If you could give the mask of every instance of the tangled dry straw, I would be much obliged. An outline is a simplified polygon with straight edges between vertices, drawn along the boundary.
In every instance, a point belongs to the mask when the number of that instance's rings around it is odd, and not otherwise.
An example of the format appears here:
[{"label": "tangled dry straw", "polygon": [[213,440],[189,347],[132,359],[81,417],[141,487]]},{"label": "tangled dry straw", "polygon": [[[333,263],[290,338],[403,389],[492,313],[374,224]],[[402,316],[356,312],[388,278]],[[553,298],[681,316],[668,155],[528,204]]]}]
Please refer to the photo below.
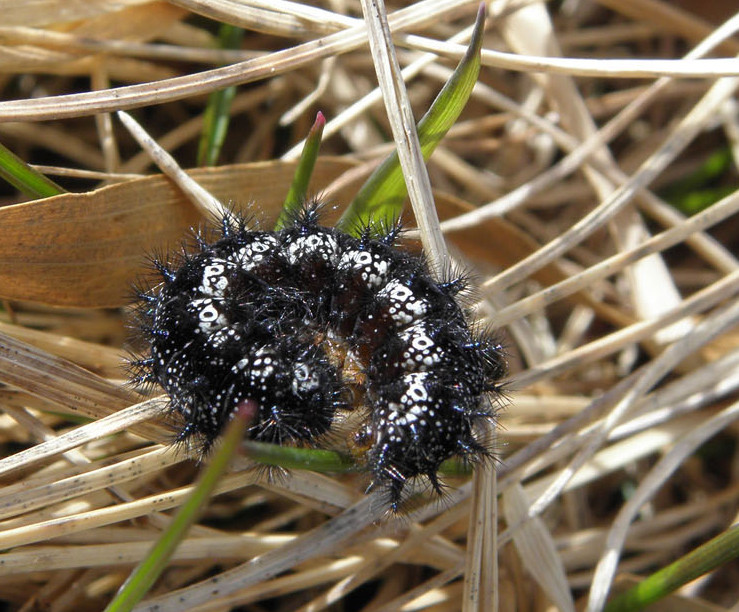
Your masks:
[{"label": "tangled dry straw", "polygon": [[[241,457],[141,609],[398,610],[572,610],[577,597],[591,610],[600,610],[617,574],[648,574],[735,523],[739,490],[736,389],[739,384],[737,218],[739,16],[705,14],[700,3],[636,2],[489,3],[480,79],[466,110],[423,170],[406,130],[411,113],[419,119],[464,52],[478,3],[461,0],[386,3],[394,49],[382,44],[382,22],[371,1],[335,0],[320,2],[195,0],[2,3],[0,141],[70,192],[26,203],[13,189],[2,187],[0,266],[0,445],[0,599],[12,610],[102,610],[189,493],[197,468],[182,449],[168,445],[172,430],[158,399],[143,399],[125,384],[123,369],[127,294],[148,253],[175,245],[199,219],[196,209],[169,180],[152,174],[151,162],[112,113],[126,109],[184,167],[194,166],[208,93],[237,84],[220,167],[195,170],[189,175],[220,201],[258,208],[259,216],[275,219],[315,111],[329,119],[312,188],[339,205],[349,200],[398,135],[420,237],[434,259],[462,262],[480,278],[478,317],[504,335],[510,360],[509,401],[498,433],[499,463],[454,480],[444,503],[418,506],[404,519],[382,519],[361,475],[335,476],[295,470],[272,482]],[[736,606],[737,567],[727,566],[681,592],[675,607]],[[217,49],[217,22],[231,23],[246,30],[240,50]],[[709,194],[691,217],[677,206],[690,193]],[[706,180],[706,168],[718,158],[724,164]]]}]

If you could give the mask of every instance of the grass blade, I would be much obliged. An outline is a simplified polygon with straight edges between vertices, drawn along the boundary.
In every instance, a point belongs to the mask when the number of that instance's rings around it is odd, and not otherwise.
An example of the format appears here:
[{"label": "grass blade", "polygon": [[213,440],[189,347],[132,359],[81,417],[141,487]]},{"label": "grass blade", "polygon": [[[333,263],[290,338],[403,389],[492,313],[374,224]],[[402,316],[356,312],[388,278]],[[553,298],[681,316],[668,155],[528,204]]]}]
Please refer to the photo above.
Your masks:
[{"label": "grass blade", "polygon": [[[467,102],[478,77],[480,68],[480,54],[484,25],[485,13],[483,9],[479,13],[467,52],[455,70],[452,76],[442,89],[427,112],[417,125],[418,134],[424,159],[427,160],[450,128],[454,124]],[[396,151],[382,163],[369,178],[337,224],[338,228],[349,233],[355,232],[372,221],[393,220],[400,216],[407,191]]]},{"label": "grass blade", "polygon": [[[211,166],[216,165],[227,131],[230,119],[230,106],[236,92],[236,87],[232,86],[211,93],[205,113],[203,130],[199,144],[197,161],[199,166]],[[242,29],[229,24],[222,24],[219,31],[219,47],[223,49],[236,49],[240,47],[244,32]]]},{"label": "grass blade", "polygon": [[341,454],[333,451],[320,449],[291,447],[253,441],[247,441],[243,444],[249,457],[255,461],[262,464],[280,467],[286,469],[306,469],[323,473],[343,473],[357,470],[357,466],[352,460]]},{"label": "grass blade", "polygon": [[[291,447],[268,443],[253,441],[244,441],[243,446],[250,459],[261,464],[279,467],[286,469],[298,469],[309,470],[321,473],[340,473],[355,472],[363,470],[363,465],[354,458],[338,452],[324,449]],[[470,463],[457,459],[450,459],[443,462],[439,469],[440,473],[445,476],[468,476],[472,473]]]},{"label": "grass blade", "polygon": [[323,132],[326,122],[324,115],[319,111],[306,139],[305,144],[281,213],[276,223],[275,230],[281,230],[288,221],[300,208],[306,197],[308,187],[318,155]]},{"label": "grass blade", "polygon": [[728,530],[697,548],[673,563],[651,575],[638,585],[617,596],[606,605],[605,612],[623,612],[639,610],[669,594],[689,582],[739,557],[739,524],[735,524]]},{"label": "grass blade", "polygon": [[3,145],[0,143],[0,177],[12,185],[31,199],[37,199],[54,196],[66,191],[42,174],[32,168]]},{"label": "grass blade", "polygon": [[242,442],[245,429],[256,414],[257,406],[252,402],[244,402],[235,413],[225,432],[217,449],[209,460],[193,493],[179,510],[167,529],[161,536],[147,556],[137,567],[121,587],[117,595],[107,608],[105,612],[129,612],[146,595],[166,567],[171,557],[193,523],[197,520],[201,510],[208,501],[221,476],[225,471],[234,453]]}]

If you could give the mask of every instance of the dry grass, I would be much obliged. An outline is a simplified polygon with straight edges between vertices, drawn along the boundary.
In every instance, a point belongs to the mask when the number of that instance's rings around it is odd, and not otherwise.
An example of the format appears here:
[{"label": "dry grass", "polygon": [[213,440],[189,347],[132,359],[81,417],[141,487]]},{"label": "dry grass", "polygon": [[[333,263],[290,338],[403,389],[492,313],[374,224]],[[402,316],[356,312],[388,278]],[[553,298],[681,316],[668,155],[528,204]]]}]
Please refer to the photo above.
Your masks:
[{"label": "dry grass", "polygon": [[[440,240],[424,169],[413,161],[413,141],[402,141],[415,186],[410,193],[424,244],[442,264],[449,255],[475,268],[481,280],[479,317],[505,335],[510,364],[510,406],[501,416],[498,470],[480,469],[471,482],[458,481],[442,504],[423,506],[402,520],[380,520],[381,510],[362,494],[366,479],[294,472],[271,484],[256,470],[237,469],[225,478],[206,515],[183,544],[145,609],[364,610],[569,610],[575,597],[598,610],[616,573],[649,573],[736,521],[739,477],[736,389],[739,384],[737,235],[739,131],[735,93],[739,71],[738,17],[691,13],[665,1],[551,4],[493,2],[490,7],[481,79],[464,114],[429,163],[428,172],[446,242]],[[184,168],[193,165],[207,92],[239,84],[222,162],[234,165],[192,174],[215,197],[251,205],[259,217],[274,219],[316,109],[329,118],[319,165],[313,187],[343,204],[388,149],[387,140],[407,106],[389,55],[386,100],[397,109],[390,122],[378,90],[375,65],[358,1],[334,0],[305,4],[277,1],[39,2],[2,2],[0,141],[75,193],[23,205],[8,188],[3,191],[0,296],[6,299],[0,322],[1,439],[0,598],[12,610],[95,610],[103,608],[189,491],[196,468],[167,444],[172,432],[157,401],[141,402],[123,383],[125,297],[146,253],[175,243],[198,218],[194,207],[163,177],[135,179],[152,165],[111,112],[127,109]],[[388,18],[413,112],[419,119],[464,50],[477,5],[465,0],[389,3]],[[718,151],[733,153],[733,161],[710,185],[726,197],[689,220],[662,198]],[[736,564],[686,587],[671,609],[737,609]],[[212,18],[245,27],[244,51],[215,51]]]}]

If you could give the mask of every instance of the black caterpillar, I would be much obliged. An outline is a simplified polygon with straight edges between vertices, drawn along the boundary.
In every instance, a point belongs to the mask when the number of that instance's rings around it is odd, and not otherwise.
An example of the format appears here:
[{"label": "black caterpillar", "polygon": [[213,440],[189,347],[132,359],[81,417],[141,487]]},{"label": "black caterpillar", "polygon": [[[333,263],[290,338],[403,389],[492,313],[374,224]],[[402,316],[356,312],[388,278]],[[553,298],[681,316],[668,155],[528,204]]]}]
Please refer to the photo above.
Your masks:
[{"label": "black caterpillar", "polygon": [[[141,327],[150,347],[150,355],[134,361],[137,382],[158,382],[171,398],[171,407],[185,418],[180,440],[195,436],[206,450],[213,444],[236,407],[247,399],[256,402],[259,412],[248,433],[252,439],[276,443],[318,444],[319,438],[330,430],[338,412],[350,409],[359,396],[368,412],[354,440],[363,447],[373,483],[387,490],[392,511],[398,510],[406,480],[426,475],[437,494],[443,489],[436,475],[441,463],[454,455],[472,460],[489,456],[490,446],[475,423],[494,420],[496,412],[488,394],[499,392],[496,382],[506,371],[500,346],[481,334],[473,333],[456,298],[468,285],[462,277],[435,282],[424,259],[395,246],[401,227],[365,226],[358,238],[319,224],[320,203],[306,204],[283,231],[252,231],[242,217],[229,212],[212,242],[198,234],[196,252],[183,254],[175,266],[154,260],[163,280],[155,287],[139,291]],[[359,363],[361,376],[349,376],[343,362]]]}]

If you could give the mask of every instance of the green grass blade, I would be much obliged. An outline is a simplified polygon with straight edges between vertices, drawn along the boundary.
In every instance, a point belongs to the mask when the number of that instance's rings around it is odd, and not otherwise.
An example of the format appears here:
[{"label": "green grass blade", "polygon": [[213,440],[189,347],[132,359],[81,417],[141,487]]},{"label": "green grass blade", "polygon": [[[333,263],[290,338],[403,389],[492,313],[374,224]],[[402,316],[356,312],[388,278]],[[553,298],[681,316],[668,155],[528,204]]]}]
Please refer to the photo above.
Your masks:
[{"label": "green grass blade", "polygon": [[[321,473],[343,473],[360,471],[364,468],[351,457],[334,451],[321,449],[289,447],[275,444],[253,441],[244,441],[243,446],[250,459],[261,464],[279,467],[286,469],[300,469],[309,470]],[[468,462],[457,459],[450,459],[443,462],[438,471],[444,476],[469,476],[472,470]]]},{"label": "green grass blade", "polygon": [[262,464],[281,467],[287,469],[306,469],[323,473],[342,473],[354,471],[358,469],[355,463],[349,458],[334,451],[318,449],[289,447],[253,441],[248,441],[243,444],[250,459]]},{"label": "green grass blade", "polygon": [[739,557],[739,524],[736,524],[723,533],[704,544],[663,569],[653,574],[636,586],[612,599],[605,607],[605,612],[626,612],[639,610],[664,597],[689,582]]},{"label": "green grass blade", "polygon": [[317,159],[323,132],[326,122],[324,115],[319,111],[306,139],[304,147],[282,210],[275,227],[276,231],[284,228],[289,219],[298,211],[306,198],[309,183]]},{"label": "green grass blade", "polygon": [[[228,87],[222,90],[215,91],[210,94],[204,117],[204,125],[199,144],[197,160],[199,166],[211,166],[216,165],[227,131],[230,120],[230,107],[236,92],[236,87]],[[223,49],[236,49],[240,47],[244,32],[242,29],[229,24],[222,24],[219,31],[219,46]]]},{"label": "green grass blade", "polygon": [[701,212],[732,192],[736,188],[731,179],[733,164],[733,160],[731,152],[727,146],[715,152],[695,171],[681,178],[663,190],[662,194],[665,199],[684,214],[690,216]]},{"label": "green grass blade", "polygon": [[0,143],[0,177],[31,199],[37,199],[54,196],[66,191],[42,174],[32,168]]},{"label": "green grass blade", "polygon": [[234,453],[242,443],[245,429],[256,415],[257,407],[254,402],[244,402],[241,409],[237,410],[218,446],[208,462],[193,493],[181,507],[168,527],[149,553],[135,569],[119,590],[116,596],[106,609],[106,612],[129,612],[146,595],[166,567],[171,557],[193,523],[197,520],[201,510],[208,502],[221,476],[225,471]]},{"label": "green grass blade", "polygon": [[[481,62],[480,53],[483,35],[485,13],[483,4],[480,9],[467,52],[427,112],[418,124],[417,128],[423,156],[426,161],[449,129],[456,121],[464,107],[478,78]],[[375,171],[369,178],[337,224],[338,228],[351,234],[372,221],[391,221],[398,218],[402,212],[402,206],[407,194],[407,190],[396,152],[390,155]]]}]

